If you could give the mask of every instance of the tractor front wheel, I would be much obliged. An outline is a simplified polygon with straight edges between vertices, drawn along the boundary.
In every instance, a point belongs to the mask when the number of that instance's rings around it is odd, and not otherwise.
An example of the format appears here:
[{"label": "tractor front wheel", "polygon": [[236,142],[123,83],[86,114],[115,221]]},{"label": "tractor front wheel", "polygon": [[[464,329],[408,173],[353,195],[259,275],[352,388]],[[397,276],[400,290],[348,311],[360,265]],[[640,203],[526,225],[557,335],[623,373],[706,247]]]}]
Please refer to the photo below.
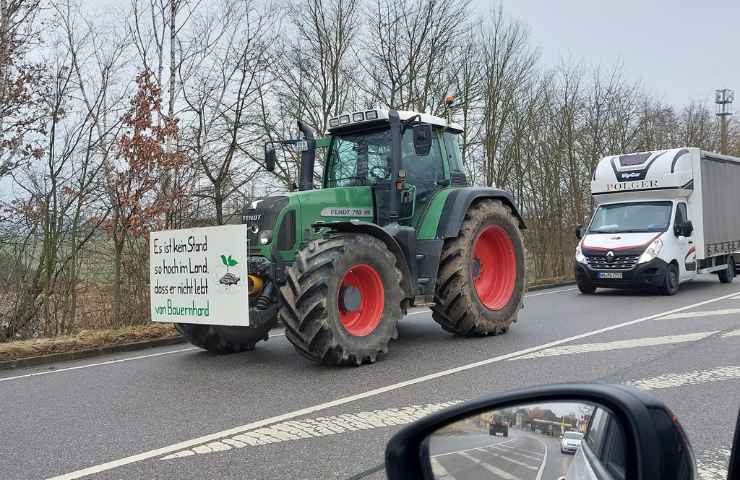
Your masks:
[{"label": "tractor front wheel", "polygon": [[476,204],[467,212],[458,237],[446,241],[441,256],[433,309],[433,318],[446,330],[457,335],[468,336],[495,335],[505,333],[516,318],[522,303],[525,283],[524,246],[517,219],[509,207],[497,200],[485,200]]},{"label": "tractor front wheel", "polygon": [[386,353],[390,341],[398,337],[397,322],[402,317],[401,305],[402,297],[401,274],[396,265],[396,258],[381,240],[366,234],[345,234],[314,241],[299,252],[294,263],[288,270],[288,280],[281,290],[282,304],[279,315],[286,328],[286,336],[299,353],[313,361],[335,365],[358,365],[375,362],[379,353]]},{"label": "tractor front wheel", "polygon": [[174,328],[192,344],[213,353],[220,354],[226,354],[237,353],[254,349],[257,342],[268,339],[270,329],[275,322],[271,323],[265,323],[255,327],[208,325],[176,323]]}]

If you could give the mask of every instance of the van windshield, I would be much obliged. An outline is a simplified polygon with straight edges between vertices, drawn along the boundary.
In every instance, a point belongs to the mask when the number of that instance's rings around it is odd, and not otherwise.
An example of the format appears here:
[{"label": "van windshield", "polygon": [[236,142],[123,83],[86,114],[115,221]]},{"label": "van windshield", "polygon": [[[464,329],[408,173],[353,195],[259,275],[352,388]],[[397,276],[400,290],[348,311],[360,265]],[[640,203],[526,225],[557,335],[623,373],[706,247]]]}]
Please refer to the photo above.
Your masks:
[{"label": "van windshield", "polygon": [[612,204],[600,206],[595,213],[588,232],[593,233],[622,233],[645,232],[661,232],[666,231],[669,225],[672,211],[672,201],[658,201],[656,202],[643,202]]},{"label": "van windshield", "polygon": [[571,432],[565,432],[564,435],[565,439],[580,440],[584,437],[582,433],[575,432],[569,431]]}]

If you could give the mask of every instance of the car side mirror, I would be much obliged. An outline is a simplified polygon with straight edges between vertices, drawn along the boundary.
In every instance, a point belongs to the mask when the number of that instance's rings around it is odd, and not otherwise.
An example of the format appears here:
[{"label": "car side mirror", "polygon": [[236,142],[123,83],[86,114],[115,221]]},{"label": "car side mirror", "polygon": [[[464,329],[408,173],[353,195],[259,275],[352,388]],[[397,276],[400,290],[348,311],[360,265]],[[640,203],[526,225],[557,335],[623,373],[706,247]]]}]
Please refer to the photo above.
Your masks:
[{"label": "car side mirror", "polygon": [[581,240],[583,236],[584,231],[584,227],[582,225],[578,225],[575,229],[575,235],[578,240]]},{"label": "car side mirror", "polygon": [[691,235],[693,231],[693,225],[691,221],[688,221],[674,225],[674,232],[675,236],[682,236],[687,237]]},{"label": "car side mirror", "polygon": [[418,156],[425,156],[429,154],[431,148],[433,131],[431,125],[427,124],[421,124],[413,126],[413,141],[415,153]]},{"label": "car side mirror", "polygon": [[265,169],[269,172],[274,172],[276,163],[276,153],[274,147],[270,144],[264,144],[264,157]]},{"label": "car side mirror", "polygon": [[[543,478],[556,478],[560,476],[559,465],[573,464],[577,468],[572,455],[578,453],[583,461],[594,463],[601,461],[593,451],[608,441],[624,453],[624,457],[610,460],[625,467],[625,478],[647,478],[661,480],[691,477],[689,472],[695,472],[694,456],[682,427],[664,403],[649,393],[625,386],[596,384],[563,384],[535,387],[459,404],[408,425],[393,436],[386,447],[386,473],[389,480],[415,478],[428,480],[454,478],[459,474],[475,478],[491,478],[491,472],[498,478],[520,478],[522,468],[547,473]],[[507,428],[492,428],[490,423],[493,416],[510,424]],[[554,435],[564,435],[569,431],[566,445],[553,439]],[[518,464],[507,461],[513,454],[521,459]],[[593,464],[590,469],[604,471],[604,465]],[[570,469],[564,478],[577,478]],[[551,470],[556,463],[558,472]]]}]

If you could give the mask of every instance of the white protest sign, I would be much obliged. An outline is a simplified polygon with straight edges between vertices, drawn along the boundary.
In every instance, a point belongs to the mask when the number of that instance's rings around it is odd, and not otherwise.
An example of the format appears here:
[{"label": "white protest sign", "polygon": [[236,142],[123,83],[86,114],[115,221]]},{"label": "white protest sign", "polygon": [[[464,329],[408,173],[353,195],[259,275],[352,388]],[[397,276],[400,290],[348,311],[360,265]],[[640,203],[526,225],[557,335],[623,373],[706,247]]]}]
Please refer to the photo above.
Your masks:
[{"label": "white protest sign", "polygon": [[152,321],[240,326],[248,326],[247,237],[247,225],[229,225],[223,226],[154,232],[150,233],[150,296]]}]

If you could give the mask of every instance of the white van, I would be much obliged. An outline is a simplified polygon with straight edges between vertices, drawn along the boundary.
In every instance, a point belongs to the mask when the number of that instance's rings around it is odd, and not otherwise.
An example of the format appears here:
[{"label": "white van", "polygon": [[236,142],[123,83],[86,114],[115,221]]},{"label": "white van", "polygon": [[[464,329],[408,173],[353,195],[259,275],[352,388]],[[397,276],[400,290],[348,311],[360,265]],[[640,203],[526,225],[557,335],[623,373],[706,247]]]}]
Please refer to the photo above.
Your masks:
[{"label": "white van", "polygon": [[597,287],[624,288],[651,287],[670,295],[677,293],[680,284],[702,273],[717,273],[722,283],[732,282],[736,272],[740,249],[740,158],[710,153],[693,147],[611,156],[602,159],[593,174],[591,188],[597,207],[587,228],[577,227],[576,234],[580,240],[576,248],[575,274],[578,287],[582,293],[593,293]]}]

